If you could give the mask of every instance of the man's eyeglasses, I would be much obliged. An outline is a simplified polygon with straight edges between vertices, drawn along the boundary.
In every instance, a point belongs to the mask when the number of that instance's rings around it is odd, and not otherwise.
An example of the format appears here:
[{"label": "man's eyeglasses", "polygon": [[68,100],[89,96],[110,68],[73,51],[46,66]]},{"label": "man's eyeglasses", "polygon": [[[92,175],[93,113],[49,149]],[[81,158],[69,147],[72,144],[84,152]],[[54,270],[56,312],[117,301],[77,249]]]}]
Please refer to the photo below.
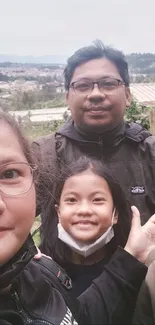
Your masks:
[{"label": "man's eyeglasses", "polygon": [[37,169],[36,165],[30,165],[27,163],[18,162],[20,163],[9,163],[2,165],[0,165],[0,192],[6,195],[11,196],[16,196],[21,195],[29,191],[33,183],[33,174],[36,169]]},{"label": "man's eyeglasses", "polygon": [[102,93],[107,93],[116,89],[120,86],[118,85],[124,85],[124,83],[122,80],[108,77],[109,78],[103,78],[98,81],[94,81],[87,79],[83,79],[73,82],[70,84],[70,88],[72,88],[77,92],[86,94],[90,94],[93,89],[94,89],[94,85],[97,85],[99,89]]}]

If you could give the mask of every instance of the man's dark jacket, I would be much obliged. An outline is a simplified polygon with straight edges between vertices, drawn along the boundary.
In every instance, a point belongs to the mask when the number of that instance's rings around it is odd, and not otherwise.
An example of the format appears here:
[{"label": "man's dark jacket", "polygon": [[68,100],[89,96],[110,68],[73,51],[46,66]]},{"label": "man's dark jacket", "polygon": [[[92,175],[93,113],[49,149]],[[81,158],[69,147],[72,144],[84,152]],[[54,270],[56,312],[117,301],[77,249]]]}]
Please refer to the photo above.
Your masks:
[{"label": "man's dark jacket", "polygon": [[61,167],[65,164],[69,164],[83,155],[94,157],[102,161],[113,173],[122,186],[129,202],[140,210],[142,223],[145,223],[152,214],[155,213],[155,137],[151,135],[148,131],[138,124],[134,123],[129,124],[122,121],[118,127],[109,133],[108,132],[101,135],[90,133],[84,133],[75,125],[71,119],[55,134],[39,138],[33,144],[33,149],[36,160],[39,166],[39,170],[40,176],[38,190],[40,208],[42,211],[42,221],[44,218],[44,210],[45,206],[48,202],[47,198],[49,193],[54,196],[54,187],[56,187],[57,180],[60,174]]}]

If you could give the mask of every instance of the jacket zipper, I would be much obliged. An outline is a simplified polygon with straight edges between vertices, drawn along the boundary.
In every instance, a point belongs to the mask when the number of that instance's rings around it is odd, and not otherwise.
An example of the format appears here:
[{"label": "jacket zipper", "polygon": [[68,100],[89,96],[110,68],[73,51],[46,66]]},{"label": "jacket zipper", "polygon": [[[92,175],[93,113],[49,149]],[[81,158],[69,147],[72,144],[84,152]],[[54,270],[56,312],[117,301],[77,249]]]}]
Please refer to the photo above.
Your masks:
[{"label": "jacket zipper", "polygon": [[34,324],[36,323],[37,325],[42,324],[51,325],[55,325],[44,320],[38,320],[40,319],[33,320],[29,317],[22,307],[20,301],[19,297],[17,293],[18,292],[13,292],[15,293],[12,293],[13,300],[14,300],[18,311],[23,317],[28,324]]}]

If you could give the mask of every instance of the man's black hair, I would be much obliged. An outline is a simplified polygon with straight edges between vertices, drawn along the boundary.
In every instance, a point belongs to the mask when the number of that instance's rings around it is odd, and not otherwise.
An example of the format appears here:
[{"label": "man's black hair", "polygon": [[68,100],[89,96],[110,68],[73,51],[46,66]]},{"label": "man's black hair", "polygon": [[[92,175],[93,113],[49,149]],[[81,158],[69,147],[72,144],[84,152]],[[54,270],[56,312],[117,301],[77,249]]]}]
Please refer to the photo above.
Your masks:
[{"label": "man's black hair", "polygon": [[128,65],[125,55],[120,51],[110,46],[106,46],[99,40],[93,41],[93,45],[85,47],[83,47],[78,50],[68,59],[67,64],[64,71],[65,85],[65,90],[69,90],[70,83],[74,72],[76,68],[77,67],[82,64],[94,59],[105,58],[109,60],[116,66],[119,73],[123,81],[128,88],[129,84],[129,80]]}]

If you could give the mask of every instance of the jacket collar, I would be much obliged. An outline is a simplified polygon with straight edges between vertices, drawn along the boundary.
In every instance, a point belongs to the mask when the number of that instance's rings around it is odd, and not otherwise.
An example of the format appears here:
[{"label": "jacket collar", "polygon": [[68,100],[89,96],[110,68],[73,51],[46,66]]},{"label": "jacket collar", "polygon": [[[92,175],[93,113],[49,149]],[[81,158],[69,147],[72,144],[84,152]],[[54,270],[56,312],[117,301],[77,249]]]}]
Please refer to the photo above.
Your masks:
[{"label": "jacket collar", "polygon": [[23,245],[17,253],[7,262],[5,264],[1,264],[0,267],[0,290],[5,288],[10,285],[13,280],[15,279],[37,252],[37,250],[32,239],[31,235],[29,235],[27,239]]},{"label": "jacket collar", "polygon": [[89,133],[85,132],[75,125],[73,120],[70,117],[69,119],[60,129],[56,134],[65,136],[66,137],[73,140],[81,142],[92,142],[98,144],[100,144],[106,147],[116,146],[119,143],[125,138],[127,138],[135,142],[140,142],[144,140],[152,134],[145,129],[139,124],[135,123],[128,123],[123,120],[121,122],[116,128],[109,132],[106,132],[102,134],[93,133]]}]

